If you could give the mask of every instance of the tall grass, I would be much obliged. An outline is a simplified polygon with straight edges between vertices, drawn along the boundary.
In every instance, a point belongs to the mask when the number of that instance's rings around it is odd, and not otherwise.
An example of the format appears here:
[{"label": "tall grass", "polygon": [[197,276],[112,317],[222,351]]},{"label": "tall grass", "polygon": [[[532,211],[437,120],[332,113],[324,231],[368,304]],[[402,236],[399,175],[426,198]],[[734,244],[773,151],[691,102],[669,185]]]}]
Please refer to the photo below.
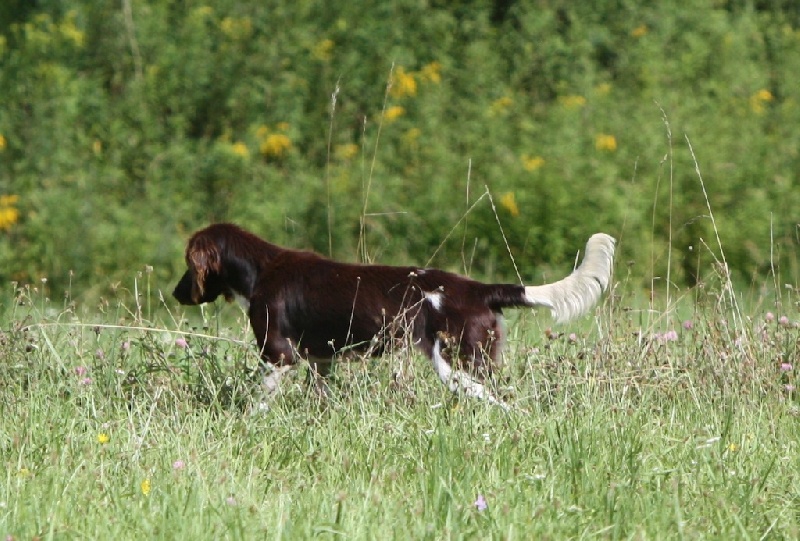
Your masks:
[{"label": "tall grass", "polygon": [[455,398],[438,382],[426,359],[405,351],[359,363],[337,364],[329,397],[322,397],[307,383],[303,367],[290,377],[266,413],[254,411],[253,379],[247,373],[258,364],[244,315],[234,306],[211,307],[191,321],[162,303],[159,293],[135,286],[103,304],[95,316],[78,315],[70,304],[48,300],[41,287],[6,290],[0,338],[0,462],[0,534],[11,538],[311,538],[552,538],[600,536],[610,538],[794,538],[799,534],[796,510],[798,475],[794,362],[800,342],[796,290],[783,291],[783,314],[755,307],[734,327],[735,311],[724,291],[724,276],[663,309],[646,308],[626,286],[623,269],[616,290],[590,320],[553,332],[546,318],[523,311],[511,316],[505,365],[498,377],[498,389],[515,408],[509,414],[481,402]]}]

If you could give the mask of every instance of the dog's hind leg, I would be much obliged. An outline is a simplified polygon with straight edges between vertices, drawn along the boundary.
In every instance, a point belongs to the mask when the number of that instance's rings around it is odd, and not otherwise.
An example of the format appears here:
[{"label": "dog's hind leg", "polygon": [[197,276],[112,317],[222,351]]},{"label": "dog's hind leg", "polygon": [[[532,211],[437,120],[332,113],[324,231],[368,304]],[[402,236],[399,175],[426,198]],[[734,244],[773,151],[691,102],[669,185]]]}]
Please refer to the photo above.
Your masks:
[{"label": "dog's hind leg", "polygon": [[469,374],[461,370],[453,370],[450,363],[442,354],[442,339],[437,337],[434,341],[432,351],[430,355],[433,363],[434,369],[442,382],[454,393],[462,393],[467,396],[484,400],[491,404],[499,406],[505,411],[509,411],[511,407],[500,399],[496,398],[486,386]]}]

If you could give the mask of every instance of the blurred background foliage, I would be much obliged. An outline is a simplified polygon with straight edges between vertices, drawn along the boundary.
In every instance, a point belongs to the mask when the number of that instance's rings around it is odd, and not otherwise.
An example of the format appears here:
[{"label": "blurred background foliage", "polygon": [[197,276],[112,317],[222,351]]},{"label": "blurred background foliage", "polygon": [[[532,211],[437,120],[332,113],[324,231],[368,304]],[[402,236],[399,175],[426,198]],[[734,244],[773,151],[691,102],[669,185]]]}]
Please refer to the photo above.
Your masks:
[{"label": "blurred background foliage", "polygon": [[280,244],[312,249],[346,260],[430,264],[482,278],[517,280],[497,223],[502,227],[524,280],[536,282],[564,273],[590,234],[601,229],[622,239],[620,259],[646,288],[652,276],[670,277],[679,288],[702,281],[720,254],[688,139],[694,149],[728,263],[737,280],[745,284],[773,283],[773,267],[780,283],[798,283],[800,104],[800,10],[793,1],[679,0],[666,5],[633,1],[396,0],[392,2],[129,0],[4,0],[0,16],[0,281],[32,282],[46,276],[53,294],[70,287],[75,295],[99,296],[150,264],[159,287],[167,291],[183,267],[183,247],[189,232],[212,221],[233,220]]}]

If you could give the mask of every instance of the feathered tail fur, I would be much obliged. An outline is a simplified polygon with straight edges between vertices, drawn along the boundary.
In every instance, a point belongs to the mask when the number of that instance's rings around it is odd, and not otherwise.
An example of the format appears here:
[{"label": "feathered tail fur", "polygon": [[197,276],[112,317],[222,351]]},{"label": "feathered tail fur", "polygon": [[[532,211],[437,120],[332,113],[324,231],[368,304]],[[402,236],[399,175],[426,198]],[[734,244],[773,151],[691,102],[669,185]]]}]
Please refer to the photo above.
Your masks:
[{"label": "feathered tail fur", "polygon": [[541,306],[549,308],[557,322],[564,322],[586,313],[597,301],[610,284],[616,239],[606,234],[599,233],[592,236],[587,243],[583,260],[579,266],[567,277],[554,283],[537,286],[524,286],[525,304],[532,306]]}]

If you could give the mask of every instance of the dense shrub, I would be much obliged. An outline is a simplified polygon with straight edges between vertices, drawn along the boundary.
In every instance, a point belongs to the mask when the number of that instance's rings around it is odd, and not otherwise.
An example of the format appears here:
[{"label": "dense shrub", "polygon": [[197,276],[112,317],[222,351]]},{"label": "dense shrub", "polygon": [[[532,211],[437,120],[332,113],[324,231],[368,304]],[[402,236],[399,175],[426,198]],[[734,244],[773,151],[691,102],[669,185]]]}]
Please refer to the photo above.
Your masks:
[{"label": "dense shrub", "polygon": [[[601,228],[624,239],[622,256],[637,277],[668,275],[679,285],[702,280],[718,252],[715,228],[736,277],[761,283],[774,266],[783,282],[797,282],[800,124],[800,29],[791,3],[678,2],[667,8],[621,0],[600,2],[413,2],[337,5],[326,2],[102,2],[95,0],[12,2],[0,12],[0,197],[0,280],[32,281],[47,275],[53,288],[100,291],[152,264],[159,286],[166,289],[182,263],[182,246],[188,232],[212,220],[235,220],[280,243],[313,248],[346,259],[429,262],[480,276],[516,279],[498,222],[526,280],[564,271],[588,235]],[[691,141],[702,176],[702,185],[687,142]],[[703,183],[716,221],[711,222]]]}]

